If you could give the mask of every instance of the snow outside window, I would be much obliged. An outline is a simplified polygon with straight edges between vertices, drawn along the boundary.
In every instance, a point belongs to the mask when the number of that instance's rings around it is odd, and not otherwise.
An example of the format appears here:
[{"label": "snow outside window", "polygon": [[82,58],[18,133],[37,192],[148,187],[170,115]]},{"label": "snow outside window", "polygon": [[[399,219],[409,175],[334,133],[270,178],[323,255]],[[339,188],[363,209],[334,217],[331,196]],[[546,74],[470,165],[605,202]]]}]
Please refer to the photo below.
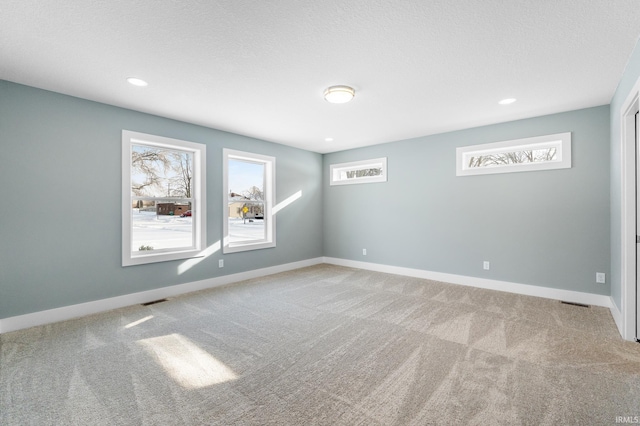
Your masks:
[{"label": "snow outside window", "polygon": [[375,159],[335,164],[330,165],[330,185],[338,185],[368,183],[387,182],[387,157]]},{"label": "snow outside window", "polygon": [[457,162],[456,175],[459,176],[545,170],[571,168],[571,132],[500,142],[456,148]]},{"label": "snow outside window", "polygon": [[205,192],[206,177],[205,169],[206,145],[123,130],[122,135],[122,168],[123,172],[122,205],[123,240],[122,247],[122,264],[125,266],[197,257],[205,245],[206,207]]},{"label": "snow outside window", "polygon": [[275,198],[275,158],[273,157],[227,149],[223,149],[224,221],[224,236],[223,253],[227,253],[275,247],[275,217],[272,213],[273,202]]}]

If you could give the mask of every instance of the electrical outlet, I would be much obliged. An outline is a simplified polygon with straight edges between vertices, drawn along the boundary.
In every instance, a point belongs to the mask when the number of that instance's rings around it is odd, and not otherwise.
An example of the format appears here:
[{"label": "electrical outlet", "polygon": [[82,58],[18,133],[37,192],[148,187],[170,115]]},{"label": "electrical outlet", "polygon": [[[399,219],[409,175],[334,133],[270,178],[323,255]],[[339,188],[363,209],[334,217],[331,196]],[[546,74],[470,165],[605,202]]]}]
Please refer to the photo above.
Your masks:
[{"label": "electrical outlet", "polygon": [[596,273],[596,283],[602,284],[606,283],[606,278],[605,273]]},{"label": "electrical outlet", "polygon": [[490,270],[490,262],[488,261],[484,261],[483,264],[483,269],[486,270]]},{"label": "electrical outlet", "polygon": [[219,259],[219,268],[223,268],[224,266],[224,261],[223,259]]},{"label": "electrical outlet", "polygon": [[362,250],[363,257],[364,256],[368,255],[367,254],[367,250],[366,248]]}]

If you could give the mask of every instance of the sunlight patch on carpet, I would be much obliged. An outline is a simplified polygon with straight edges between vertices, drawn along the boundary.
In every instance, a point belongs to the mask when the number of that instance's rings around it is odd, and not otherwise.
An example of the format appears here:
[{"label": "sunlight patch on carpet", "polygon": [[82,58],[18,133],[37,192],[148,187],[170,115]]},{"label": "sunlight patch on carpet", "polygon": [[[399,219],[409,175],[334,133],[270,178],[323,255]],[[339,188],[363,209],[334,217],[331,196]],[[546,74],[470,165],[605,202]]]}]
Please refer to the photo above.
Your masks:
[{"label": "sunlight patch on carpet", "polygon": [[179,334],[171,334],[162,336],[140,340],[136,342],[143,347],[176,383],[187,389],[197,389],[237,379],[236,374],[228,367],[210,354],[199,347],[187,338]]},{"label": "sunlight patch on carpet", "polygon": [[154,317],[152,314],[141,319],[130,323],[124,326],[125,329],[128,329],[154,318]]}]

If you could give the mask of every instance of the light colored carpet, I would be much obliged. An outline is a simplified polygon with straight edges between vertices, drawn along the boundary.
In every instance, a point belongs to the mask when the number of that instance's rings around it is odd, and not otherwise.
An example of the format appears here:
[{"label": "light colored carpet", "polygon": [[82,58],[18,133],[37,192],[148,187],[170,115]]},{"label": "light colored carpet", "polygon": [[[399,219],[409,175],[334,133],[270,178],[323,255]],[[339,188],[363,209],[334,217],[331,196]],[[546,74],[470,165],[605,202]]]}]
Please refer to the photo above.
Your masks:
[{"label": "light colored carpet", "polygon": [[0,425],[17,425],[455,425],[614,424],[619,416],[640,416],[640,344],[622,341],[607,309],[575,307],[548,300],[334,266],[320,265],[187,295],[147,307],[135,306],[79,319],[0,335]]}]

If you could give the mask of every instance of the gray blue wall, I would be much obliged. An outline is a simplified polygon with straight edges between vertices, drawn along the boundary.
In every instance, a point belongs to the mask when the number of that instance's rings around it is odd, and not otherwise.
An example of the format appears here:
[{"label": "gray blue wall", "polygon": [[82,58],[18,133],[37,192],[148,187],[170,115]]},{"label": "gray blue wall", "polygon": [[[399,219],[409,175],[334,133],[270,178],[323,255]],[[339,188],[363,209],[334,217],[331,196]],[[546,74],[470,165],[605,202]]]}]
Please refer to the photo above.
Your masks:
[{"label": "gray blue wall", "polygon": [[[595,272],[604,272],[610,277],[609,190],[609,106],[587,109],[442,134],[324,155],[324,252],[325,256],[512,282],[607,295],[610,291],[609,284],[595,284]],[[572,131],[572,169],[456,177],[456,147],[522,138]],[[388,183],[329,186],[329,164],[374,158],[388,157]],[[489,272],[482,269],[484,259],[492,262]],[[362,248],[367,248],[367,256],[362,255]]]},{"label": "gray blue wall", "polygon": [[610,115],[611,131],[610,135],[611,145],[610,159],[611,163],[611,257],[612,272],[611,287],[611,295],[619,310],[621,309],[622,291],[622,237],[622,192],[621,123],[621,110],[622,106],[640,75],[640,40],[636,45],[610,104]]},{"label": "gray blue wall", "polygon": [[[610,110],[605,106],[436,135],[325,155],[310,152],[7,82],[0,80],[0,199],[4,201],[0,223],[0,319],[8,317],[307,259],[326,256],[600,294],[620,293],[618,289],[595,283],[595,272],[611,274],[610,225],[610,179]],[[302,197],[277,215],[277,248],[225,255],[225,269],[216,267],[223,254],[214,254],[185,273],[178,274],[179,261],[122,268],[120,248],[121,129],[131,130],[207,144],[208,188],[208,245],[219,240],[222,232],[221,171],[223,146],[277,157],[277,202],[302,189]],[[572,169],[465,177],[455,177],[455,147],[563,132],[572,131],[573,165]],[[327,171],[331,163],[388,156],[389,179],[386,183],[329,187]],[[482,271],[482,260],[491,260],[491,271]]]},{"label": "gray blue wall", "polygon": [[[0,80],[0,213],[0,319],[8,317],[172,285],[322,256],[322,155],[185,123],[41,90]],[[277,248],[225,255],[225,268],[218,270],[218,252],[180,276],[177,272],[180,261],[121,268],[121,133],[124,129],[207,144],[208,245],[219,241],[222,233],[222,147],[275,156],[277,160],[277,201],[281,201],[302,189],[302,197],[277,214]]]}]

